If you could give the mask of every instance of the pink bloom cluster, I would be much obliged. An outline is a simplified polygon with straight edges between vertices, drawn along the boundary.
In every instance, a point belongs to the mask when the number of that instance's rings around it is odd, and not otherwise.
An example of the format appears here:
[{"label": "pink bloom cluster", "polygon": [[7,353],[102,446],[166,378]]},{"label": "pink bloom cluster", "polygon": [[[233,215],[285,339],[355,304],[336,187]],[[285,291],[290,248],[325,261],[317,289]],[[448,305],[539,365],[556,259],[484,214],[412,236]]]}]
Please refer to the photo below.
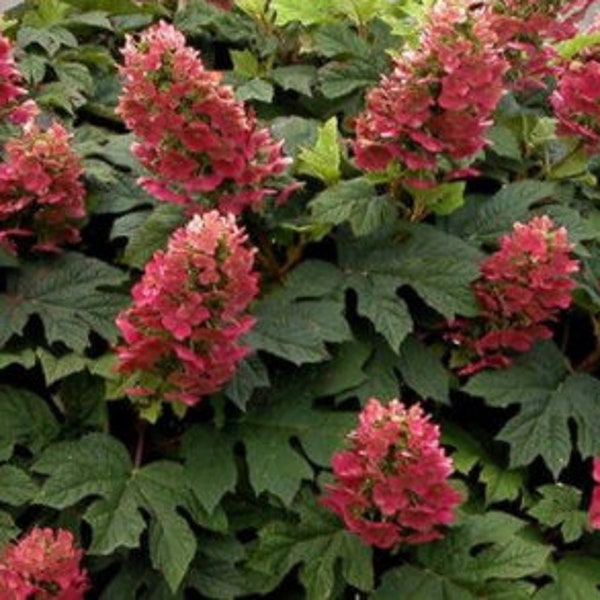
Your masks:
[{"label": "pink bloom cluster", "polygon": [[498,37],[499,46],[503,49],[511,67],[507,75],[508,84],[515,90],[523,90],[546,87],[546,78],[556,74],[559,70],[556,51],[552,44],[574,37],[578,31],[578,23],[593,0],[542,0],[534,2],[527,0],[494,0],[490,3],[489,22]]},{"label": "pink bloom cluster", "polygon": [[15,64],[12,49],[11,42],[4,36],[0,34],[0,119],[8,119],[15,124],[23,124],[37,114],[37,106],[31,101],[22,102],[23,98],[26,94],[26,90],[21,85],[22,81],[22,77]]},{"label": "pink bloom cluster", "polygon": [[393,400],[385,407],[376,399],[370,398],[360,415],[358,427],[347,436],[352,448],[335,454],[332,460],[333,472],[337,481],[329,487],[321,502],[341,517],[349,530],[359,535],[365,544],[388,549],[400,543],[424,543],[443,536],[439,527],[454,521],[454,510],[461,501],[461,496],[447,481],[453,470],[451,461],[439,444],[439,427],[431,423],[419,405],[415,405],[408,409],[398,400]]},{"label": "pink bloom cluster", "polygon": [[592,493],[590,505],[588,511],[588,521],[591,528],[596,529],[600,529],[600,458],[594,458],[592,468],[592,478],[595,484]]},{"label": "pink bloom cluster", "polygon": [[470,10],[460,2],[440,3],[432,10],[418,49],[405,51],[393,61],[393,73],[382,78],[380,85],[369,92],[366,101],[366,110],[356,118],[355,158],[358,166],[368,171],[384,171],[394,162],[403,169],[406,183],[416,187],[428,187],[434,184],[440,173],[447,178],[455,178],[471,172],[462,163],[469,160],[486,145],[485,134],[491,124],[491,116],[504,91],[503,77],[508,66],[497,46],[497,40],[482,11]]},{"label": "pink bloom cluster", "polygon": [[184,36],[171,25],[162,22],[146,30],[138,39],[128,37],[124,51],[125,65],[120,69],[125,82],[117,111],[140,141],[133,148],[134,153],[153,176],[140,180],[145,189],[159,199],[184,205],[197,213],[217,207],[221,212],[241,213],[246,207],[256,208],[272,190],[266,187],[270,178],[283,172],[290,161],[282,155],[282,143],[273,140],[268,129],[258,127],[255,118],[234,95],[232,88],[221,83],[221,72],[206,70],[197,52],[186,45]]},{"label": "pink bloom cluster", "polygon": [[34,528],[16,544],[7,547],[0,558],[0,597],[4,600],[82,600],[89,585],[86,571],[81,569],[80,564],[83,555],[82,551],[74,547],[74,540],[70,531]]},{"label": "pink bloom cluster", "polygon": [[62,125],[56,123],[44,130],[30,122],[22,131],[19,137],[12,138],[5,144],[5,160],[0,166],[0,243],[14,251],[15,245],[13,238],[21,236],[34,239],[33,249],[55,251],[60,244],[77,242],[79,238],[78,223],[85,215],[85,189],[82,182],[83,170],[80,161],[70,146],[70,135]]},{"label": "pink bloom cluster", "polygon": [[[600,48],[596,46],[585,50],[572,60],[564,62],[558,74],[556,88],[550,97],[550,102],[558,122],[557,130],[559,134],[579,137],[590,151],[598,151],[600,147]],[[596,32],[600,31],[600,26],[596,26]]]},{"label": "pink bloom cluster", "polygon": [[550,338],[553,334],[547,323],[556,320],[558,311],[569,307],[575,282],[571,276],[579,270],[578,261],[570,258],[571,245],[564,227],[556,228],[549,216],[534,217],[528,224],[516,223],[511,233],[502,237],[500,249],[485,260],[481,266],[481,277],[474,285],[474,293],[480,307],[480,317],[473,321],[458,322],[450,336],[454,341],[464,345],[468,352],[477,358],[458,373],[468,375],[485,368],[503,368],[511,363],[511,353],[528,351],[536,340]]},{"label": "pink bloom cluster", "polygon": [[126,373],[141,372],[139,386],[128,391],[133,395],[152,399],[157,397],[194,406],[203,396],[216,392],[234,373],[238,362],[246,353],[246,348],[240,346],[238,338],[249,330],[255,320],[245,312],[258,291],[258,276],[253,270],[254,250],[245,245],[247,238],[243,230],[237,227],[233,215],[221,216],[216,210],[194,217],[188,225],[177,230],[171,237],[166,251],[157,251],[146,267],[143,277],[132,289],[134,305],[120,314],[117,319],[125,344],[117,348],[120,371]]}]

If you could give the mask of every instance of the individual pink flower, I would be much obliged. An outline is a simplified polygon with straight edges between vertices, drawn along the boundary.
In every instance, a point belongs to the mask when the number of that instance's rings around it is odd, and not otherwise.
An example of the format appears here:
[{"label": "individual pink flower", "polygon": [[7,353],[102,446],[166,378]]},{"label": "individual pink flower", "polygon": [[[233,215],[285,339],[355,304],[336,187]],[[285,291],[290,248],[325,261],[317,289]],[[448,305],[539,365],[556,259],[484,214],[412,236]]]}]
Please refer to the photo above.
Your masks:
[{"label": "individual pink flower", "polygon": [[73,535],[68,531],[60,529],[58,530],[35,528],[18,542],[5,548],[0,559],[0,597],[4,600],[51,600],[82,600],[89,585],[87,573],[79,566],[84,553],[75,547]]},{"label": "individual pink flower", "polygon": [[70,146],[70,135],[62,125],[55,123],[45,130],[33,124],[24,129],[20,136],[8,140],[4,147],[5,159],[0,165],[0,243],[12,250],[16,250],[16,239],[26,238],[34,250],[56,251],[59,245],[78,242],[80,238],[78,228],[85,215],[85,189],[82,181],[83,169],[79,159]]},{"label": "individual pink flower", "polygon": [[356,141],[354,145],[356,164],[367,171],[383,171],[394,165],[401,168],[405,182],[415,187],[431,187],[441,177],[448,179],[463,176],[465,167],[487,143],[485,135],[492,122],[492,114],[504,91],[503,76],[508,66],[497,46],[497,38],[480,11],[470,10],[461,2],[437,3],[431,12],[423,33],[419,48],[406,50],[393,60],[393,71],[367,94],[366,109],[355,121]]},{"label": "individual pink flower", "polygon": [[589,524],[592,529],[600,529],[600,458],[594,458],[592,466],[592,476],[594,483],[590,505],[588,511],[588,520]]},{"label": "individual pink flower", "polygon": [[258,291],[258,275],[253,269],[255,250],[246,245],[247,238],[243,230],[236,225],[233,215],[221,216],[216,210],[194,217],[188,225],[177,230],[170,239],[166,251],[158,251],[146,267],[142,279],[132,288],[133,306],[120,314],[116,320],[125,342],[117,348],[119,370],[124,373],[139,373],[139,383],[129,394],[148,399],[162,399],[194,406],[203,397],[219,390],[234,374],[239,361],[248,351],[238,339],[252,327],[254,320],[246,311]]},{"label": "individual pink flower", "polygon": [[568,241],[567,230],[563,227],[557,228],[548,216],[541,216],[532,218],[527,224],[515,223],[512,233],[502,237],[500,249],[485,260],[480,267],[481,277],[472,287],[480,308],[480,316],[473,320],[461,320],[453,324],[450,338],[456,343],[461,344],[473,360],[458,372],[462,375],[468,375],[485,368],[500,368],[508,366],[512,361],[512,355],[529,350],[535,341],[552,337],[552,331],[547,325],[556,320],[559,310],[570,307],[572,291],[576,285],[572,275],[579,270],[579,261],[569,258],[573,246]]},{"label": "individual pink flower", "polygon": [[161,22],[146,30],[137,40],[129,35],[123,52],[126,64],[120,69],[125,82],[117,111],[139,140],[133,147],[134,153],[151,175],[140,180],[146,190],[159,199],[184,205],[194,212],[204,212],[216,207],[222,212],[241,213],[246,207],[257,208],[267,195],[274,193],[268,182],[284,171],[290,161],[282,155],[282,142],[275,142],[268,129],[258,127],[255,117],[235,97],[232,87],[223,85],[221,72],[206,70],[197,52],[186,45],[184,36],[171,25]]},{"label": "individual pink flower", "polygon": [[447,481],[453,470],[452,463],[439,444],[439,427],[431,423],[419,404],[407,409],[399,400],[393,400],[385,407],[376,398],[370,398],[359,416],[359,426],[347,436],[351,447],[334,455],[332,462],[335,483],[327,487],[322,503],[340,516],[349,530],[359,535],[365,544],[383,548],[390,548],[400,543],[423,543],[442,537],[441,527],[454,521],[454,511],[463,498]]}]

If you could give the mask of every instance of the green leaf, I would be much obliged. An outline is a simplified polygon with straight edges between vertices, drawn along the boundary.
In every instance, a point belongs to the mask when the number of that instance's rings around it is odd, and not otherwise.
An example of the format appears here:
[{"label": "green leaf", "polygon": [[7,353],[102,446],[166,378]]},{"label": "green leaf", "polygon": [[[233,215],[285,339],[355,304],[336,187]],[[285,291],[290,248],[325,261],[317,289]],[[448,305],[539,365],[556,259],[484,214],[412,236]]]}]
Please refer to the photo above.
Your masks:
[{"label": "green leaf", "polygon": [[234,71],[237,74],[248,79],[260,75],[261,69],[260,64],[255,56],[248,50],[239,51],[231,49],[230,54],[233,65]]},{"label": "green leaf", "polygon": [[93,433],[78,440],[50,446],[33,467],[34,471],[48,476],[35,500],[39,504],[59,509],[67,508],[90,496],[96,497],[85,511],[84,518],[92,527],[92,541],[89,554],[109,555],[118,547],[133,548],[139,547],[139,537],[147,527],[139,509],[150,515],[149,548],[153,566],[162,572],[172,592],[176,591],[183,579],[196,550],[195,537],[184,518],[179,515],[178,507],[188,505],[187,489],[182,465],[166,461],[156,461],[140,469],[132,469],[130,458],[124,446],[114,438],[105,434]]},{"label": "green leaf", "polygon": [[210,427],[195,425],[184,436],[182,449],[185,465],[185,476],[189,486],[208,513],[212,513],[224,495],[228,492],[234,491],[237,479],[237,471],[230,441],[223,433]]},{"label": "green leaf", "polygon": [[81,354],[88,344],[89,332],[93,331],[112,343],[116,342],[117,332],[114,319],[118,311],[126,305],[126,297],[122,294],[101,290],[105,286],[118,286],[127,278],[122,272],[96,259],[73,253],[67,253],[41,262],[26,263],[18,273],[11,273],[8,278],[7,293],[0,295],[0,312],[6,316],[0,324],[0,345],[4,343],[14,334],[21,335],[25,326],[34,314],[41,318],[48,343],[62,342]]},{"label": "green leaf", "polygon": [[37,486],[28,474],[24,471],[12,465],[2,465],[0,468],[0,502],[14,506],[19,506],[30,502],[37,492]]},{"label": "green leaf", "polygon": [[36,355],[33,349],[28,347],[12,350],[8,349],[0,352],[0,369],[13,365],[19,365],[27,369],[31,369],[36,363]]},{"label": "green leaf", "polygon": [[525,180],[507,184],[493,196],[483,202],[475,214],[468,222],[462,233],[468,237],[483,240],[494,240],[510,230],[515,222],[526,220],[528,216],[528,209],[534,204],[550,197],[556,192],[556,185],[552,183],[530,180]]},{"label": "green leaf", "polygon": [[499,156],[519,161],[522,160],[522,155],[520,143],[518,137],[510,127],[498,123],[489,129],[486,136],[490,143],[491,149]]},{"label": "green leaf", "polygon": [[450,580],[431,571],[419,569],[409,564],[386,572],[379,587],[372,596],[373,600],[412,600],[476,600],[476,596],[466,589],[455,584]]},{"label": "green leaf", "polygon": [[257,494],[268,491],[282,499],[285,504],[289,504],[296,494],[303,479],[312,479],[313,471],[306,459],[292,447],[291,440],[297,439],[310,460],[322,466],[327,466],[331,456],[339,447],[344,437],[354,424],[354,415],[338,411],[319,410],[311,406],[311,392],[302,380],[288,379],[281,389],[273,391],[270,404],[247,413],[237,428],[236,435],[245,445],[251,485]]},{"label": "green leaf", "polygon": [[334,62],[324,66],[319,71],[320,88],[323,95],[328,99],[335,99],[366,88],[376,85],[379,80],[380,74],[376,64],[363,59],[354,59],[344,63],[338,63]]},{"label": "green leaf", "polygon": [[255,100],[266,103],[270,103],[273,99],[274,90],[272,84],[262,79],[256,77],[236,88],[235,92],[238,99],[243,102],[251,100]]},{"label": "green leaf", "polygon": [[78,62],[58,61],[52,62],[52,67],[61,83],[65,86],[80,91],[85,94],[91,95],[94,90],[94,80],[90,71],[87,67]]},{"label": "green leaf", "polygon": [[301,564],[299,575],[308,599],[325,600],[332,597],[335,585],[335,572],[337,565],[341,563],[341,574],[348,584],[363,591],[370,591],[373,586],[373,576],[371,560],[371,549],[365,545],[355,536],[344,529],[338,519],[329,511],[319,506],[309,493],[303,493],[294,506],[299,516],[299,523],[272,522],[260,531],[258,547],[250,559],[250,567],[281,580],[296,564]]},{"label": "green leaf", "polygon": [[457,314],[469,316],[478,314],[478,310],[471,292],[470,283],[477,278],[479,273],[477,264],[481,256],[477,250],[457,238],[425,225],[413,226],[403,226],[398,232],[394,230],[364,238],[341,238],[339,245],[341,266],[349,275],[358,273],[365,277],[379,277],[381,282],[385,277],[389,290],[405,285],[412,287],[427,303],[449,320]]},{"label": "green leaf", "polygon": [[415,337],[411,336],[405,339],[400,349],[400,358],[398,366],[405,384],[407,385],[423,398],[429,398],[445,404],[449,404],[449,374],[442,365],[440,360],[431,349],[420,342]]},{"label": "green leaf", "polygon": [[142,270],[156,251],[165,248],[168,240],[173,231],[184,223],[183,211],[180,206],[169,204],[160,204],[149,216],[130,239],[123,257],[123,263]]},{"label": "green leaf", "polygon": [[364,178],[358,178],[353,180],[343,181],[327,189],[319,194],[311,201],[309,206],[313,219],[321,223],[337,225],[350,221],[353,232],[359,236],[368,235],[381,227],[394,221],[397,215],[396,209],[388,196],[378,196],[374,186]]},{"label": "green leaf", "polygon": [[284,150],[286,155],[294,157],[298,154],[301,148],[315,143],[317,138],[317,132],[320,122],[314,119],[308,119],[293,115],[289,117],[278,117],[272,120],[270,124],[270,128],[275,138],[284,142]]},{"label": "green leaf", "polygon": [[284,358],[298,365],[309,362],[319,362],[330,357],[324,342],[343,342],[353,338],[343,314],[345,306],[342,298],[336,297],[335,292],[342,278],[341,273],[332,265],[318,261],[307,261],[293,271],[285,286],[266,297],[256,304],[254,313],[258,322],[244,339],[254,350],[263,350]]},{"label": "green leaf", "polygon": [[560,42],[554,46],[558,51],[559,55],[564,59],[569,60],[573,58],[584,50],[588,48],[594,47],[600,44],[600,32],[595,31],[593,32],[589,32],[581,33],[564,41]]},{"label": "green leaf", "polygon": [[542,497],[528,512],[542,524],[551,527],[560,526],[563,537],[566,543],[574,542],[582,535],[587,526],[588,520],[587,513],[581,510],[581,492],[575,488],[562,484],[541,486],[536,490]]},{"label": "green leaf", "polygon": [[296,168],[297,172],[311,176],[324,181],[326,185],[333,185],[340,179],[340,167],[341,157],[338,139],[338,129],[336,117],[332,117],[323,126],[318,128],[317,141],[312,149],[306,148],[302,148],[298,156]]},{"label": "green leaf", "polygon": [[504,513],[491,511],[485,514],[468,516],[448,533],[444,539],[421,547],[418,552],[419,558],[428,569],[457,583],[484,585],[490,580],[496,579],[507,580],[520,579],[537,573],[543,568],[552,548],[540,541],[526,522]]},{"label": "green leaf", "polygon": [[600,599],[598,588],[600,584],[600,559],[576,554],[569,554],[555,564],[555,571],[552,575],[554,582],[545,586],[534,596],[534,600],[596,600]]},{"label": "green leaf", "polygon": [[70,353],[59,356],[56,356],[44,348],[38,348],[37,352],[47,385],[50,385],[70,375],[81,371],[87,368],[89,362],[87,358],[77,353]]},{"label": "green leaf", "polygon": [[273,69],[269,74],[270,79],[284,90],[291,90],[312,98],[312,86],[317,82],[317,69],[313,65],[305,64],[299,64],[280,67]]},{"label": "green leaf", "polygon": [[468,394],[483,397],[490,406],[522,405],[520,412],[508,421],[498,435],[498,439],[508,442],[511,446],[510,463],[511,467],[531,464],[537,456],[541,456],[556,478],[569,461],[572,450],[570,422],[575,424],[577,436],[577,445],[583,457],[594,456],[600,452],[600,381],[586,374],[568,375],[564,357],[552,342],[539,343],[533,350],[519,358],[514,365],[502,371],[483,372],[472,378],[464,389]]},{"label": "green leaf", "polygon": [[452,456],[452,460],[457,471],[466,475],[470,475],[476,465],[480,465],[479,479],[485,486],[485,503],[488,505],[499,502],[516,500],[525,488],[525,476],[522,470],[509,470],[490,453],[477,438],[451,422],[445,422],[442,428],[442,439],[444,444],[452,446],[456,449]]},{"label": "green leaf", "polygon": [[59,427],[52,413],[46,403],[38,396],[29,391],[6,386],[0,386],[0,460],[8,460],[12,454],[15,445],[25,446],[35,455],[56,438],[59,432]]},{"label": "green leaf", "polygon": [[413,329],[413,322],[405,302],[397,296],[396,291],[397,284],[384,277],[355,274],[348,278],[348,286],[354,289],[358,297],[358,313],[370,320],[377,331],[387,340],[394,352],[398,352],[401,344],[406,337]]},{"label": "green leaf", "polygon": [[315,30],[313,35],[314,51],[328,58],[340,58],[355,57],[360,58],[365,56],[369,53],[370,48],[366,41],[357,35],[356,30],[347,22],[328,24],[324,25]]},{"label": "green leaf", "polygon": [[411,189],[411,193],[417,202],[438,215],[449,215],[464,204],[464,198],[465,182],[457,181],[456,182],[444,183],[428,189]]},{"label": "green leaf", "polygon": [[332,20],[330,0],[314,0],[311,2],[299,2],[296,0],[272,0],[270,5],[276,14],[275,24],[279,26],[283,26],[293,21],[298,21],[305,27],[311,25],[328,22]]},{"label": "green leaf", "polygon": [[257,355],[250,355],[241,361],[238,365],[234,375],[227,385],[224,390],[225,395],[237,405],[241,410],[245,410],[246,405],[251,398],[255,389],[260,388],[268,387],[270,383],[267,369]]}]

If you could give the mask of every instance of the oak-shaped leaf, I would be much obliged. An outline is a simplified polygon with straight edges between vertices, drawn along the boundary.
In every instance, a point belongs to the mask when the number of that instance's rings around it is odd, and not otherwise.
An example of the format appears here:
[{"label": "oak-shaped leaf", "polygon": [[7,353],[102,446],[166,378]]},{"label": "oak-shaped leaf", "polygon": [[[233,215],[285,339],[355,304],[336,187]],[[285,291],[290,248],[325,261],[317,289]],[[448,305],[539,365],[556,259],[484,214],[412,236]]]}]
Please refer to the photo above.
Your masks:
[{"label": "oak-shaped leaf", "polygon": [[112,343],[116,342],[117,330],[114,321],[116,315],[127,303],[128,299],[126,295],[106,289],[123,284],[127,276],[121,271],[99,260],[76,253],[65,253],[51,259],[25,263],[20,270],[8,274],[6,292],[0,295],[0,314],[6,316],[0,322],[0,345],[5,344],[12,335],[21,335],[30,318],[36,314],[43,324],[46,337],[49,343],[61,342],[81,354],[88,344],[89,333],[93,331]]},{"label": "oak-shaped leaf", "polygon": [[[189,492],[185,482],[183,467],[177,463],[164,460],[154,462],[141,468],[134,469],[126,448],[112,436],[93,432],[75,441],[63,442],[50,446],[33,466],[33,471],[48,476],[34,500],[36,504],[63,510],[84,500],[92,498],[83,516],[92,528],[92,540],[88,553],[95,555],[109,555],[119,548],[137,548],[140,544],[140,535],[148,529],[149,551],[153,566],[162,573],[173,592],[179,587],[196,552],[195,536],[187,521],[179,512],[180,507],[186,508],[190,505]],[[149,516],[148,523],[141,512]]]},{"label": "oak-shaped leaf", "polygon": [[509,368],[499,371],[484,371],[474,376],[463,389],[469,395],[482,397],[489,406],[504,407],[515,404],[520,404],[520,411],[506,423],[496,438],[510,444],[510,467],[529,465],[540,455],[555,478],[568,463],[574,449],[572,437],[571,424],[575,424],[577,448],[583,457],[597,456],[600,451],[600,381],[588,375],[580,373],[570,374],[564,356],[552,342],[540,342],[529,352],[523,355]]},{"label": "oak-shaped leaf", "polygon": [[263,572],[279,581],[296,565],[300,564],[299,578],[306,591],[306,597],[311,600],[326,600],[331,598],[336,582],[336,569],[339,563],[342,578],[350,585],[363,591],[369,591],[373,586],[372,550],[344,528],[338,518],[325,508],[321,507],[311,493],[305,490],[298,497],[293,506],[297,516],[296,522],[273,521],[260,530],[258,547],[250,557],[249,564],[253,569]]}]

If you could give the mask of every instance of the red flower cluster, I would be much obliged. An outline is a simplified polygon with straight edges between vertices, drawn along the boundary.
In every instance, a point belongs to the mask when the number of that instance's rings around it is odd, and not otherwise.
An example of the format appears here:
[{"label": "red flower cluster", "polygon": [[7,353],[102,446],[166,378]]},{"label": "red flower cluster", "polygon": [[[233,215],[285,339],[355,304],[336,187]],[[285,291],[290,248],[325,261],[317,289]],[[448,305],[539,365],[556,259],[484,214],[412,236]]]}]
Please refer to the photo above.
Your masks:
[{"label": "red flower cluster", "polygon": [[455,323],[455,331],[450,334],[450,338],[466,347],[469,352],[478,356],[475,361],[462,368],[459,374],[468,375],[488,367],[501,368],[511,364],[510,352],[527,352],[536,340],[549,338],[553,335],[547,323],[556,320],[557,312],[568,307],[571,302],[571,293],[576,284],[571,275],[579,270],[579,262],[568,257],[573,245],[568,242],[566,228],[555,229],[552,220],[546,216],[534,217],[528,224],[515,223],[512,233],[501,238],[501,248],[481,264],[481,277],[474,285],[474,292],[481,310],[480,319]]},{"label": "red flower cluster", "polygon": [[333,471],[337,482],[329,487],[321,502],[340,516],[349,530],[358,534],[364,543],[382,548],[390,548],[399,543],[424,543],[443,536],[438,527],[454,521],[454,510],[461,501],[461,495],[446,481],[452,472],[452,463],[439,444],[439,427],[430,423],[420,406],[415,405],[408,409],[398,400],[392,400],[386,408],[377,399],[371,398],[359,417],[359,426],[347,436],[352,448],[335,454],[332,460]]},{"label": "red flower cluster", "polygon": [[556,42],[572,38],[578,31],[578,23],[593,0],[541,0],[534,2],[527,0],[495,0],[491,2],[488,17],[490,25],[497,35],[499,46],[503,49],[511,67],[507,75],[507,81],[513,89],[518,90],[545,87],[546,83],[544,79],[557,73],[558,67],[556,51],[552,44]]},{"label": "red flower cluster", "polygon": [[10,41],[4,36],[0,34],[0,119],[8,118],[12,122],[16,124],[23,124],[28,121],[37,114],[37,107],[33,101],[22,102],[23,96],[26,96],[26,91],[21,85],[22,81],[22,77],[15,64]]},{"label": "red flower cluster", "polygon": [[[557,130],[559,134],[579,137],[590,151],[597,151],[600,147],[600,46],[595,46],[585,50],[572,60],[563,62],[557,76],[557,83],[556,88],[550,97],[550,102],[558,122]],[[600,24],[595,26],[595,32],[600,31]]]},{"label": "red flower cluster", "polygon": [[282,155],[282,143],[273,140],[268,129],[257,127],[256,119],[234,95],[232,88],[222,84],[220,72],[206,70],[197,52],[185,44],[185,37],[171,25],[162,22],[145,31],[138,40],[128,37],[124,51],[125,65],[120,69],[125,82],[117,111],[140,141],[132,148],[141,163],[152,173],[152,177],[142,178],[141,183],[147,191],[159,199],[188,206],[194,212],[203,212],[214,207],[223,212],[240,213],[247,207],[256,208],[267,195],[274,191],[265,186],[270,178],[283,172],[290,161]]},{"label": "red flower cluster", "polygon": [[590,505],[588,511],[588,520],[589,524],[592,529],[600,529],[600,458],[594,458],[593,461],[592,472],[592,476],[594,483]]},{"label": "red flower cluster", "polygon": [[12,238],[20,236],[34,237],[33,249],[55,251],[60,244],[77,242],[79,238],[78,223],[85,215],[85,189],[81,180],[83,170],[78,158],[70,147],[70,135],[58,122],[43,130],[31,122],[22,132],[20,136],[9,140],[5,146],[5,160],[0,167],[0,243],[14,252],[15,244]]},{"label": "red flower cluster", "polygon": [[470,172],[462,163],[470,159],[486,145],[485,134],[491,124],[491,116],[503,93],[503,76],[508,66],[497,46],[496,36],[489,27],[482,11],[469,10],[458,3],[448,2],[432,10],[418,50],[407,50],[394,60],[392,73],[382,78],[380,85],[368,92],[366,110],[356,120],[356,141],[354,146],[357,166],[368,171],[383,171],[396,162],[405,172],[406,182],[416,187],[433,186],[440,171],[447,178],[456,178]]},{"label": "red flower cluster", "polygon": [[82,600],[89,585],[86,571],[79,567],[84,552],[75,548],[73,536],[69,531],[35,528],[17,543],[6,548],[0,558],[0,597],[4,600],[28,600],[34,598],[38,600]]},{"label": "red flower cluster", "polygon": [[120,314],[116,320],[126,343],[117,348],[120,371],[126,373],[141,372],[138,387],[129,390],[130,394],[152,399],[157,398],[194,405],[204,396],[216,392],[234,373],[238,362],[248,351],[239,344],[238,338],[252,327],[254,319],[245,312],[258,290],[258,276],[253,270],[254,250],[245,246],[246,236],[242,229],[238,228],[232,215],[220,216],[216,210],[194,217],[188,225],[177,230],[170,239],[167,250],[157,252],[147,266],[140,282],[132,290],[134,305]]}]

